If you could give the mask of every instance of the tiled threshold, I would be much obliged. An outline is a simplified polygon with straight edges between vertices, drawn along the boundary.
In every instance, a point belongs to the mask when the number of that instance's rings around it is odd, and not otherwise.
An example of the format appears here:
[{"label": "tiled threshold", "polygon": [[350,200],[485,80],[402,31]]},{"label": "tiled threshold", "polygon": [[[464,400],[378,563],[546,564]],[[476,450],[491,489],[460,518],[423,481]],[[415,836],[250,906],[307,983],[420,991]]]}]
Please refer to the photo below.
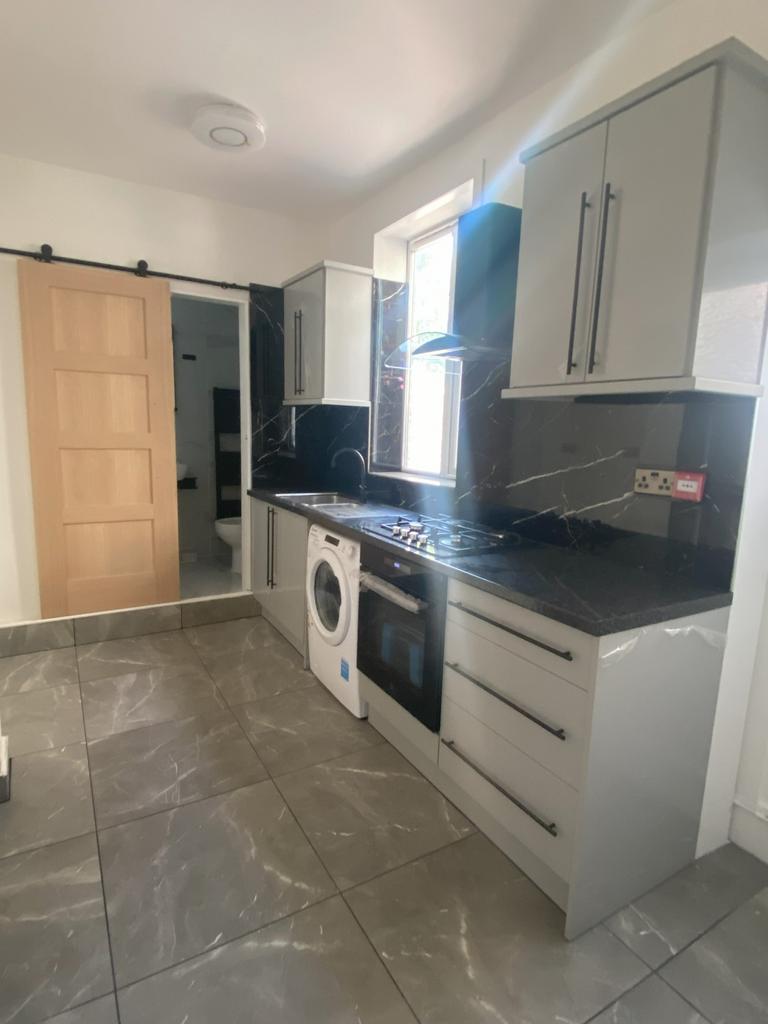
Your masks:
[{"label": "tiled threshold", "polygon": [[0,658],[59,649],[111,639],[118,639],[164,632],[211,623],[220,622],[259,615],[261,611],[259,603],[252,594],[242,593],[125,610],[0,626]]}]

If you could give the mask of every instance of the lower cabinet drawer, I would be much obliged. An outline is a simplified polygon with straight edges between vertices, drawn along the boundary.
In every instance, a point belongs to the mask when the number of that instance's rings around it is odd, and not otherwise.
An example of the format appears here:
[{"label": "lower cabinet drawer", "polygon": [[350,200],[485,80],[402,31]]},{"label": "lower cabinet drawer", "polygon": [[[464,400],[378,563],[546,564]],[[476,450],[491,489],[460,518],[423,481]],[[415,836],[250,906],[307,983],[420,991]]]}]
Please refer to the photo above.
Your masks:
[{"label": "lower cabinet drawer", "polygon": [[454,623],[482,636],[513,653],[587,690],[592,689],[598,643],[596,638],[559,622],[549,619],[504,599],[458,581],[451,578],[448,590],[447,617],[449,631]]},{"label": "lower cabinet drawer", "polygon": [[580,786],[589,698],[579,687],[516,655],[453,622],[446,634],[443,679],[443,695],[482,722],[575,788]]},{"label": "lower cabinet drawer", "polygon": [[451,701],[444,698],[438,765],[440,769],[561,878],[569,880],[575,823],[577,818],[579,797],[576,791]]}]

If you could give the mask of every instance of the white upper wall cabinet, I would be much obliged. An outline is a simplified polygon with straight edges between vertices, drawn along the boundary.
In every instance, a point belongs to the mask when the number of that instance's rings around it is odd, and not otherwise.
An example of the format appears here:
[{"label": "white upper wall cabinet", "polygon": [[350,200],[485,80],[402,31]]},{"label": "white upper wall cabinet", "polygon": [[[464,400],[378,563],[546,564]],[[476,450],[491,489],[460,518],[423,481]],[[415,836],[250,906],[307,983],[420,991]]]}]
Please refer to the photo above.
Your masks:
[{"label": "white upper wall cabinet", "polygon": [[372,270],[326,261],[284,282],[284,402],[291,405],[318,404],[366,405],[370,400],[371,321],[372,313]]},{"label": "white upper wall cabinet", "polygon": [[768,283],[768,64],[733,40],[699,57],[525,153],[526,167],[520,259],[510,381],[504,397],[542,397],[587,394],[687,390],[759,395]]}]

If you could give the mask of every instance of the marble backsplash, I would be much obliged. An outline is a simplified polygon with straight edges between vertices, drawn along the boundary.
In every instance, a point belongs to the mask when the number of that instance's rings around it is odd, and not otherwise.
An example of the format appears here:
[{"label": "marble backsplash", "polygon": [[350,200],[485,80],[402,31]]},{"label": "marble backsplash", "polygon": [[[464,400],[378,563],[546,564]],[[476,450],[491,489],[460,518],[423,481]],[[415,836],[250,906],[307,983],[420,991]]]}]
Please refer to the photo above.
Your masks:
[{"label": "marble backsplash", "polygon": [[[549,542],[591,549],[627,563],[661,561],[669,568],[688,569],[726,587],[730,584],[754,413],[754,400],[732,396],[672,393],[554,400],[500,399],[500,391],[508,376],[507,363],[494,367],[466,364],[463,384],[456,496],[457,514]],[[674,468],[707,473],[704,501],[697,504],[633,492],[636,468]]]}]

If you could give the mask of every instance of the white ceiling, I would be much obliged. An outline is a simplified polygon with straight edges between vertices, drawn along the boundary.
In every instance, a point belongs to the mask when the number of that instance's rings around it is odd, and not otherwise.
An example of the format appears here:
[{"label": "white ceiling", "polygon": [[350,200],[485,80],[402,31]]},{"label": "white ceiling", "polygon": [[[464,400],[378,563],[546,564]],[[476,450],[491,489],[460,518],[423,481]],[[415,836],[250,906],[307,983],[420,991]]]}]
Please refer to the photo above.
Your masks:
[{"label": "white ceiling", "polygon": [[[623,27],[672,0],[26,0],[0,4],[0,152],[21,156],[266,209],[320,218],[349,206],[420,157],[459,136],[472,121],[525,94],[580,61]],[[199,103],[227,100],[249,107],[266,122],[267,148],[257,153],[221,153],[202,146],[185,128]]]}]

